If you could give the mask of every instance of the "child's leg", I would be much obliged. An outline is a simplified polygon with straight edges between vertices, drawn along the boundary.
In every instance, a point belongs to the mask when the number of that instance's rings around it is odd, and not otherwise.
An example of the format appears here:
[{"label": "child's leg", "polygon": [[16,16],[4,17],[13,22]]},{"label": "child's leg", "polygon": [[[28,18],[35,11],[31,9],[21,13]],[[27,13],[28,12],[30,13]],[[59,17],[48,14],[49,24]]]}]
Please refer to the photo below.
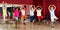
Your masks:
[{"label": "child's leg", "polygon": [[3,16],[3,23],[5,23],[6,19],[5,20],[5,16]]},{"label": "child's leg", "polygon": [[23,22],[23,17],[21,17],[21,22]]},{"label": "child's leg", "polygon": [[38,20],[40,23],[40,16],[38,16]]},{"label": "child's leg", "polygon": [[30,30],[33,30],[33,21],[31,21],[30,24]]},{"label": "child's leg", "polygon": [[54,18],[51,18],[51,26],[54,27]]},{"label": "child's leg", "polygon": [[33,25],[35,17],[34,16],[30,16],[30,28],[33,28]]},{"label": "child's leg", "polygon": [[18,22],[17,24],[18,20],[18,17],[15,17],[16,25],[15,27],[17,28]]},{"label": "child's leg", "polygon": [[24,22],[25,16],[22,16],[21,18],[21,22]]},{"label": "child's leg", "polygon": [[29,22],[25,22],[26,26],[26,30],[29,30],[30,29],[30,25]]},{"label": "child's leg", "polygon": [[24,22],[26,18],[26,17],[25,15],[23,18]]},{"label": "child's leg", "polygon": [[40,25],[40,20],[41,20],[39,15],[38,18],[38,22]]},{"label": "child's leg", "polygon": [[23,27],[24,20],[24,16],[22,16],[21,19],[21,27]]},{"label": "child's leg", "polygon": [[38,19],[40,25],[41,23],[41,16],[38,16]]},{"label": "child's leg", "polygon": [[30,22],[34,23],[35,19],[35,17],[34,16],[30,16]]},{"label": "child's leg", "polygon": [[34,22],[30,20],[30,28],[32,28],[33,23]]},{"label": "child's leg", "polygon": [[8,12],[9,16],[9,20],[10,18],[10,12]]},{"label": "child's leg", "polygon": [[33,16],[33,24],[35,21],[35,16]]},{"label": "child's leg", "polygon": [[30,28],[33,28],[33,21],[30,21]]}]

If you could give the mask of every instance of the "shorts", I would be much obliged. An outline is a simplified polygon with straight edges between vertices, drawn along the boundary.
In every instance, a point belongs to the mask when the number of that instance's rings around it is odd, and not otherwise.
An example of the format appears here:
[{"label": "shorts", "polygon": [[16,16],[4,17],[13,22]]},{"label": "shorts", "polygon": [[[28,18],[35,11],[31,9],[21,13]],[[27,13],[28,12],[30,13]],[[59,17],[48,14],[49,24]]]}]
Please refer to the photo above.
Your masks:
[{"label": "shorts", "polygon": [[39,22],[42,18],[42,16],[37,16]]},{"label": "shorts", "polygon": [[34,16],[30,16],[30,22],[34,22],[32,21],[36,18]]},{"label": "shorts", "polygon": [[15,20],[18,21],[18,17],[15,17]]},{"label": "shorts", "polygon": [[24,20],[25,20],[26,16],[21,16],[21,19]]}]

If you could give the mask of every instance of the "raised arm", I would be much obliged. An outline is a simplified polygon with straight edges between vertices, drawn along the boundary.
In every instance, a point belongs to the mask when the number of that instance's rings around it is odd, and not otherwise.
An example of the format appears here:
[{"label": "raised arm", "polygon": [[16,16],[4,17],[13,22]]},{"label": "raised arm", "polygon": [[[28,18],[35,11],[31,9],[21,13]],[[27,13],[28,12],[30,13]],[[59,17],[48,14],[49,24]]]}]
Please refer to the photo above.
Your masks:
[{"label": "raised arm", "polygon": [[4,1],[2,1],[2,8],[4,5]]},{"label": "raised arm", "polygon": [[50,10],[50,7],[53,5],[49,5],[48,9]]},{"label": "raised arm", "polygon": [[31,5],[29,9],[33,8],[34,12],[35,10],[36,9],[34,5],[32,5],[32,7]]},{"label": "raised arm", "polygon": [[54,10],[56,10],[56,6],[55,5],[51,5],[54,6]]}]

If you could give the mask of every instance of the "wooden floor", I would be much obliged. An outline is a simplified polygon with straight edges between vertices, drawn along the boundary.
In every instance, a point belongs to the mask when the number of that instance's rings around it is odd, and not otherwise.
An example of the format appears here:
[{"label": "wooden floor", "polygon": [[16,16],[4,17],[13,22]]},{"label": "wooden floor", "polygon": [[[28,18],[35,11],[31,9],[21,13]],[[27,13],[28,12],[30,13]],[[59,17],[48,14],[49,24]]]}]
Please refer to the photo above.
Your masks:
[{"label": "wooden floor", "polygon": [[24,25],[22,28],[20,23],[16,26],[19,28],[15,28],[15,23],[9,24],[4,23],[0,23],[0,30],[60,30],[60,23],[56,23],[54,27],[49,26],[51,25],[40,24],[42,25],[34,24],[33,23],[32,27],[30,27],[30,23],[27,24],[29,25]]},{"label": "wooden floor", "polygon": [[48,25],[42,25],[44,24],[40,25],[39,25],[34,24],[31,28],[29,23],[28,27],[27,25],[24,25],[24,27],[19,26],[22,24],[18,24],[18,27],[17,25],[18,28],[15,28],[15,24],[7,24],[9,25],[5,24],[0,24],[0,30],[60,30],[60,24],[56,24],[54,28]]}]

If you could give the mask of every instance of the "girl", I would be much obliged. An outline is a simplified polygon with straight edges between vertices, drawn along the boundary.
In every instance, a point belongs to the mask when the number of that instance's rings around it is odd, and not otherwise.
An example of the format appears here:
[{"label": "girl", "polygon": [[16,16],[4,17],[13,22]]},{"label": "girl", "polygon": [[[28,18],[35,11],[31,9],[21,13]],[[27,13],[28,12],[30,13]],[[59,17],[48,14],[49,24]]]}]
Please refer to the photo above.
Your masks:
[{"label": "girl", "polygon": [[25,19],[25,9],[24,7],[21,11],[21,15],[22,13],[21,17],[22,23]]},{"label": "girl", "polygon": [[40,25],[40,22],[42,18],[41,11],[42,11],[42,7],[41,6],[37,6],[37,11],[36,9],[37,15],[37,17]]},{"label": "girl", "polygon": [[16,26],[15,26],[17,29],[17,25],[19,14],[18,8],[17,7],[14,11],[14,17],[16,22]]},{"label": "girl", "polygon": [[52,26],[55,26],[52,24],[56,21],[53,19],[58,19],[55,15],[54,11],[56,10],[56,6],[54,5],[50,5],[48,8],[50,12],[50,14]]},{"label": "girl", "polygon": [[4,19],[3,23],[5,23],[7,14],[7,8],[5,4],[4,3],[2,8],[3,10],[3,21]]},{"label": "girl", "polygon": [[25,13],[25,8],[22,8],[21,13],[21,24],[23,28],[23,24],[26,17],[26,13],[25,15],[26,11]]}]

